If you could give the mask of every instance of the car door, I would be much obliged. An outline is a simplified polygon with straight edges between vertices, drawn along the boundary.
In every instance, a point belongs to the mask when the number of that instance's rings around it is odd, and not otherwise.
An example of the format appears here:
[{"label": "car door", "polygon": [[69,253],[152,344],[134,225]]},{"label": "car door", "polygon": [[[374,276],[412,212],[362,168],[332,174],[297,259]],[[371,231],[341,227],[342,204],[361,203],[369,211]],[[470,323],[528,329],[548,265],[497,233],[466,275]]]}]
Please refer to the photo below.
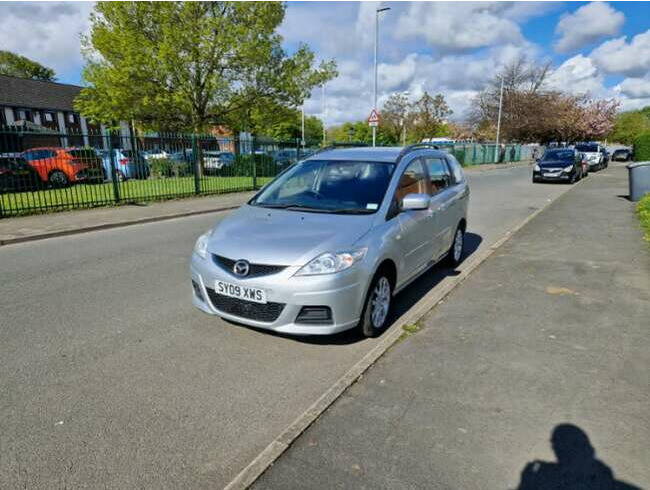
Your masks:
[{"label": "car door", "polygon": [[429,194],[429,189],[427,175],[421,159],[417,158],[409,163],[400,178],[394,196],[395,204],[400,211],[397,217],[400,227],[398,246],[400,252],[402,277],[406,280],[427,266],[431,259],[431,236],[430,231],[432,214],[430,209],[418,210],[401,210],[401,201],[406,195],[414,193]]},{"label": "car door", "polygon": [[432,213],[432,225],[430,229],[432,244],[432,259],[436,260],[450,248],[456,224],[455,217],[458,211],[457,206],[457,194],[448,164],[444,156],[425,156],[423,159],[429,175],[431,194],[430,212]]}]

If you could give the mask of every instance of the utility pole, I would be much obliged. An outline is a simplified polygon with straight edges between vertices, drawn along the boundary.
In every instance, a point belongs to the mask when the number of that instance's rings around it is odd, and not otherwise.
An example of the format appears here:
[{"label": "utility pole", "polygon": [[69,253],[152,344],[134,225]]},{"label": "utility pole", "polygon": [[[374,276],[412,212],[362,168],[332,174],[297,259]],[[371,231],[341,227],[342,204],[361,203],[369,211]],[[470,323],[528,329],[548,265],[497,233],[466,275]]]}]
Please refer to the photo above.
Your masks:
[{"label": "utility pole", "polygon": [[501,79],[500,95],[499,104],[496,139],[495,156],[495,163],[498,163],[499,153],[500,150],[499,145],[500,133],[500,129],[502,110],[503,95],[504,87],[504,77],[502,74]]},{"label": "utility pole", "polygon": [[[378,42],[379,14],[385,11],[390,10],[390,7],[386,7],[382,8],[376,8],[375,30],[374,51],[374,88],[373,105],[373,109],[376,113],[377,109],[377,91],[378,69]],[[372,137],[373,147],[377,146],[376,145],[376,126],[372,126]]]}]

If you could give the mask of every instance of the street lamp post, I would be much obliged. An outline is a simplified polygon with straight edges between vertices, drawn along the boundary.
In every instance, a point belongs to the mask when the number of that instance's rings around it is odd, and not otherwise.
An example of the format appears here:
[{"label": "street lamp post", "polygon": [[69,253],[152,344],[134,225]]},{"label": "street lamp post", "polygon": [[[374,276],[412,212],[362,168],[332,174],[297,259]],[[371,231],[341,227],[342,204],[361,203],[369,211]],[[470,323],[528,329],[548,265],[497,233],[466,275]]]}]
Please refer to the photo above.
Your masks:
[{"label": "street lamp post", "polygon": [[[373,108],[376,112],[377,108],[377,91],[378,69],[377,60],[378,62],[378,38],[379,16],[380,13],[385,11],[390,10],[390,7],[386,7],[382,8],[376,8],[375,31],[374,54],[374,85]],[[377,146],[376,145],[376,126],[372,126],[372,135],[373,147]]]},{"label": "street lamp post", "polygon": [[301,145],[304,150],[305,144],[305,119],[304,102],[301,108]]},{"label": "street lamp post", "polygon": [[498,116],[497,125],[496,142],[495,153],[495,163],[498,163],[499,153],[499,148],[500,130],[502,110],[503,95],[504,87],[504,78],[502,74],[501,79],[500,95],[499,104]]}]

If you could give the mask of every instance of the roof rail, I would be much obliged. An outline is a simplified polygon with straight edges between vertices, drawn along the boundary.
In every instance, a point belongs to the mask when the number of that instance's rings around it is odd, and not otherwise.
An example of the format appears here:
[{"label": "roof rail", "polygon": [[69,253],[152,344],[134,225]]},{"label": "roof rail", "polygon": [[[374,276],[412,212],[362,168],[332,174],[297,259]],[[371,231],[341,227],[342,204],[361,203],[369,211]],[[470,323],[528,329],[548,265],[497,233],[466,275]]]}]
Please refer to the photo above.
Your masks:
[{"label": "roof rail", "polygon": [[411,152],[423,149],[434,149],[438,150],[441,148],[437,145],[429,142],[420,142],[404,147],[399,154],[395,163],[399,163],[404,156]]}]

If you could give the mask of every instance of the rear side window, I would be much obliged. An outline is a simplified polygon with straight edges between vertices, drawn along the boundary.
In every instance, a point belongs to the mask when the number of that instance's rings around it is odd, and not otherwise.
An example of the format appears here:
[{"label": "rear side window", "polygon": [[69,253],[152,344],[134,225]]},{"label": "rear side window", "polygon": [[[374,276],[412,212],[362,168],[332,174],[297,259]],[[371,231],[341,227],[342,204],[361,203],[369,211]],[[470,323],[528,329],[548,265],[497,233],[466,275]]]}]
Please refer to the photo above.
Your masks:
[{"label": "rear side window", "polygon": [[451,185],[452,181],[451,178],[451,174],[445,160],[441,157],[425,157],[424,159],[428,169],[431,183],[432,193],[433,194],[440,192]]},{"label": "rear side window", "polygon": [[457,184],[463,182],[465,179],[464,173],[461,166],[454,156],[451,155],[447,156],[447,161],[451,170],[454,182]]},{"label": "rear side window", "polygon": [[94,151],[89,149],[78,149],[74,150],[69,150],[68,153],[73,157],[83,159],[87,159],[96,158],[96,155]]}]

